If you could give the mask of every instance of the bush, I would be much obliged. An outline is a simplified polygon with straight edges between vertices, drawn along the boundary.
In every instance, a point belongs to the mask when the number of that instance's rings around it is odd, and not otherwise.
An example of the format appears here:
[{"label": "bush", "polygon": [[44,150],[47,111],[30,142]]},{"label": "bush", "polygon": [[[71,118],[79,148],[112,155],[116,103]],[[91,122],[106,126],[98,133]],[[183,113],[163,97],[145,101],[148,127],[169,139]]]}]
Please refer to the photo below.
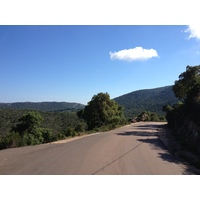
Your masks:
[{"label": "bush", "polygon": [[10,133],[0,139],[0,149],[12,148],[22,146],[22,143],[21,138],[19,134],[20,133],[12,133],[14,132]]},{"label": "bush", "polygon": [[153,112],[149,112],[145,111],[146,112],[143,112],[139,115],[137,116],[136,121],[154,121],[158,122],[162,121],[166,121],[165,117],[163,116],[158,116],[157,113]]},{"label": "bush", "polygon": [[60,133],[58,133],[58,134],[53,136],[52,139],[52,141],[62,140],[66,138],[64,134]]},{"label": "bush", "polygon": [[23,146],[34,145],[35,143],[35,139],[33,135],[31,134],[26,133],[26,135],[25,133],[22,139],[22,142]]},{"label": "bush", "polygon": [[75,130],[77,133],[80,132],[84,132],[87,128],[87,124],[83,122],[80,122],[76,125]]},{"label": "bush", "polygon": [[68,137],[74,137],[77,133],[74,128],[68,128],[66,134],[64,134]]},{"label": "bush", "polygon": [[51,129],[42,129],[43,143],[48,143],[53,141],[53,135]]}]

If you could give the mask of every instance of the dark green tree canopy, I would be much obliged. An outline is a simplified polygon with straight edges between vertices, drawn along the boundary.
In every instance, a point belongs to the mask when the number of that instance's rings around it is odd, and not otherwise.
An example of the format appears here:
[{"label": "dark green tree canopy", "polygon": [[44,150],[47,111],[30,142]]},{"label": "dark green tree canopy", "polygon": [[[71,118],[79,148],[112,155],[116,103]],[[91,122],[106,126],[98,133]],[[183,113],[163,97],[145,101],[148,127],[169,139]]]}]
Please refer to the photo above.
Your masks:
[{"label": "dark green tree canopy", "polygon": [[195,67],[187,66],[186,71],[180,74],[179,80],[175,81],[175,85],[173,86],[173,90],[176,96],[181,100],[179,103],[172,106],[167,104],[163,109],[166,113],[166,117],[168,122],[169,127],[171,128],[176,139],[183,148],[194,152],[195,154],[200,155],[200,114],[199,116],[200,110],[200,65]]},{"label": "dark green tree canopy", "polygon": [[28,113],[28,114],[23,115],[19,120],[19,124],[18,124],[14,127],[11,129],[16,132],[17,132],[21,135],[22,135],[26,132],[34,134],[36,130],[40,125],[43,120],[42,116],[37,112],[31,111],[29,112]]},{"label": "dark green tree canopy", "polygon": [[111,100],[109,94],[107,93],[100,93],[98,94],[93,96],[93,97],[86,107],[85,108],[85,109],[79,112],[78,115],[83,117],[86,121],[88,126],[88,129],[92,129],[102,127],[100,126],[114,125],[118,125],[122,123],[125,119],[124,116],[123,109],[118,103],[113,100]]},{"label": "dark green tree canopy", "polygon": [[187,99],[189,95],[194,94],[194,90],[197,92],[198,89],[200,84],[200,65],[198,66],[193,66],[195,67],[189,66],[186,67],[186,71],[180,74],[179,76],[179,80],[175,81],[175,83],[173,87],[173,90],[176,97],[180,99],[178,100],[183,100]]}]

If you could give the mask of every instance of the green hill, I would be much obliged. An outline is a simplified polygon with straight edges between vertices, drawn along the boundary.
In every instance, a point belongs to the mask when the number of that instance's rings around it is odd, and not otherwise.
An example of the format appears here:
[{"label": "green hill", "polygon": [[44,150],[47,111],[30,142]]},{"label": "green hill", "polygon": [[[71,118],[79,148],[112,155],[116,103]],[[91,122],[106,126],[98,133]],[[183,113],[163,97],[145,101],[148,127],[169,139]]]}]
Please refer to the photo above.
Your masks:
[{"label": "green hill", "polygon": [[156,113],[160,115],[164,115],[166,113],[162,112],[162,107],[167,104],[174,104],[178,102],[178,101],[174,94],[172,90],[172,86],[164,86],[166,87],[161,87],[153,89],[147,89],[135,91],[121,96],[113,99],[115,100],[115,101],[125,108],[125,116],[128,117],[134,117],[140,114],[144,111],[156,112]]},{"label": "green hill", "polygon": [[[125,108],[125,115],[128,119],[130,117],[132,118],[142,113],[140,112],[146,111],[155,112],[160,115],[164,115],[166,113],[162,112],[162,107],[167,104],[174,104],[178,101],[174,94],[172,90],[172,86],[164,86],[166,87],[161,87],[153,89],[147,89],[135,91],[127,94],[125,94],[116,98],[114,98],[114,100]],[[31,102],[19,102],[15,103],[0,103],[0,109],[6,109],[29,110],[52,111],[77,111],[82,109],[86,106],[85,105],[77,103],[59,102],[41,102],[37,103]]]},{"label": "green hill", "polygon": [[16,103],[0,103],[0,108],[5,109],[11,109],[28,110],[32,110],[49,111],[76,111],[84,108],[85,106],[82,104],[77,103],[59,102],[37,102],[39,103],[31,102],[18,102]]}]

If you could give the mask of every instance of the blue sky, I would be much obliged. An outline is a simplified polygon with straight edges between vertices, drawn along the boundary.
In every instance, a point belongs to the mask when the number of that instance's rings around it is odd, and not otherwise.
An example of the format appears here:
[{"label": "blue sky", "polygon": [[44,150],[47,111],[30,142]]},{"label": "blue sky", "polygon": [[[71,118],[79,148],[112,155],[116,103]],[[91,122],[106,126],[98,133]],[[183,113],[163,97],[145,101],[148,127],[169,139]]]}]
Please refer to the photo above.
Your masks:
[{"label": "blue sky", "polygon": [[185,71],[187,65],[193,66],[200,64],[200,37],[198,27],[169,25],[115,25],[96,25],[81,26],[77,25],[49,26],[6,26],[0,25],[0,34],[0,102],[20,102],[31,101],[35,102],[48,101],[57,101],[76,102],[86,104],[91,100],[92,96],[100,92],[108,92],[112,98],[140,89],[146,89],[160,87],[174,84],[174,81],[178,79],[179,74]]}]

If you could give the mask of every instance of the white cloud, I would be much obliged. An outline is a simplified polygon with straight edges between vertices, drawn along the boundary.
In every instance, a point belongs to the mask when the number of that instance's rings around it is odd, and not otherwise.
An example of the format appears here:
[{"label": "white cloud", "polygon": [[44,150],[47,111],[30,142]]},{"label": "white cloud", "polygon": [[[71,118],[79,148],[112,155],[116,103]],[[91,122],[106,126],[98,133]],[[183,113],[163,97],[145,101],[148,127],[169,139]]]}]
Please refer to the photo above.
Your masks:
[{"label": "white cloud", "polygon": [[141,47],[137,47],[130,49],[126,49],[116,52],[109,52],[110,58],[112,60],[117,60],[132,61],[138,61],[145,60],[149,59],[153,57],[158,57],[157,51],[153,49],[145,49]]},{"label": "white cloud", "polygon": [[189,25],[187,29],[186,28],[185,32],[190,34],[188,38],[191,39],[189,38],[193,38],[200,39],[200,25],[196,24],[198,25]]}]

